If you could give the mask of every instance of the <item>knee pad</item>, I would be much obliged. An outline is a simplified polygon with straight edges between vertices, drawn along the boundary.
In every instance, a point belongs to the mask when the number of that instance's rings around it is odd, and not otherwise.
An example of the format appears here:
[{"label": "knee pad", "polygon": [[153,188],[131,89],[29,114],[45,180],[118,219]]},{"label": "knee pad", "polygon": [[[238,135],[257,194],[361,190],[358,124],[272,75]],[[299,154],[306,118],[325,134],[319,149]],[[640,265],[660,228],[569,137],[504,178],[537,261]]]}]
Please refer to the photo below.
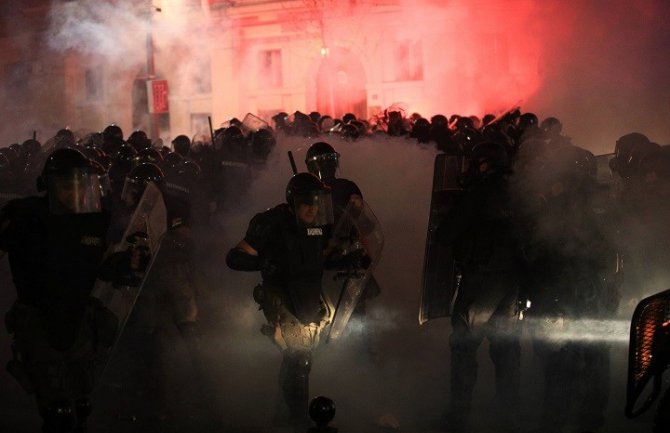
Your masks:
[{"label": "knee pad", "polygon": [[306,375],[310,374],[311,368],[311,364],[312,358],[311,353],[307,352],[297,352],[295,359],[295,365],[298,371]]},{"label": "knee pad", "polygon": [[311,353],[307,352],[300,351],[288,355],[287,360],[287,374],[295,376],[308,376],[311,370]]}]

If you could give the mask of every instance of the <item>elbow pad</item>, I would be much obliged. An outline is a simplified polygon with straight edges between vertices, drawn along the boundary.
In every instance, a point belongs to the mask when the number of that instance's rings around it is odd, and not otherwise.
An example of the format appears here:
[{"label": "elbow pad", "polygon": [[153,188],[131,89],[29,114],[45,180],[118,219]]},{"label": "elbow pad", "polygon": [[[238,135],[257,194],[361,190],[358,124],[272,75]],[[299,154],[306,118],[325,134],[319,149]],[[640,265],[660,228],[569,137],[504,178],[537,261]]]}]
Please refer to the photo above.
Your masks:
[{"label": "elbow pad", "polygon": [[229,268],[240,271],[256,271],[260,270],[260,260],[258,256],[254,256],[247,253],[242,250],[237,248],[232,248],[228,253],[226,257],[226,263]]}]

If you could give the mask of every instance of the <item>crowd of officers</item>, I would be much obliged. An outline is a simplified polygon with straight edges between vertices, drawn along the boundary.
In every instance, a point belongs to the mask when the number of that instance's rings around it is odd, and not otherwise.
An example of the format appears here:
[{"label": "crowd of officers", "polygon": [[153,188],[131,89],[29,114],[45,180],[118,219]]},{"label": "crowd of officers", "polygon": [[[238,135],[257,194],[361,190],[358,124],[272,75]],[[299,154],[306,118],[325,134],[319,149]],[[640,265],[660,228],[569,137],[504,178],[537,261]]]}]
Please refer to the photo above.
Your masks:
[{"label": "crowd of officers", "polygon": [[[158,259],[137,305],[137,347],[153,348],[157,316],[168,316],[186,342],[197,374],[204,374],[200,365],[196,271],[192,246],[199,241],[196,229],[210,225],[217,214],[234,208],[283,135],[301,137],[315,143],[307,162],[310,173],[298,173],[287,185],[286,202],[254,217],[243,240],[229,251],[227,262],[233,270],[260,271],[264,282],[253,292],[270,324],[264,330],[284,353],[280,379],[291,422],[303,427],[311,353],[330,315],[311,287],[318,284],[325,266],[365,266],[364,257],[324,259],[329,233],[320,228],[333,222],[350,200],[363,197],[355,183],[335,177],[339,153],[323,140],[397,136],[459,159],[461,193],[435,229],[440,242],[454,251],[459,287],[452,313],[450,402],[442,428],[461,433],[471,429],[470,405],[477,376],[477,349],[486,337],[496,372],[495,400],[501,431],[517,431],[520,407],[520,312],[529,298],[533,306],[526,312],[534,339],[534,350],[544,369],[544,402],[538,431],[559,433],[570,422],[586,430],[603,426],[608,395],[609,355],[607,343],[551,338],[568,321],[609,319],[619,312],[621,295],[660,290],[649,281],[667,281],[663,266],[669,255],[670,152],[638,132],[624,135],[615,144],[613,154],[597,157],[562,134],[561,121],[514,110],[497,117],[434,116],[430,119],[389,109],[376,118],[364,121],[349,113],[337,120],[317,113],[278,113],[273,119],[275,127],[253,128],[234,118],[208,140],[177,136],[170,147],[152,143],[141,130],[126,136],[116,124],[82,138],[65,128],[43,145],[34,139],[0,149],[0,202],[7,205],[0,214],[0,250],[8,253],[18,299],[6,323],[15,343],[14,376],[36,395],[46,432],[84,431],[90,405],[91,380],[81,384],[96,348],[88,343],[89,334],[104,335],[112,326],[100,329],[82,323],[102,324],[106,309],[88,299],[95,278],[123,278],[102,259],[107,244],[116,243],[146,184],[153,181],[164,192],[168,230]],[[75,199],[54,208],[61,174],[74,172],[95,175],[101,195],[98,208],[86,207]],[[83,243],[89,250],[74,269],[62,259]],[[156,372],[155,387],[161,388],[161,366],[147,366],[145,371]],[[335,201],[335,215],[326,216],[325,194]],[[28,234],[36,239],[28,249],[21,237]],[[46,190],[46,197],[12,200],[33,195]],[[148,359],[160,360],[161,348]],[[82,265],[88,269],[85,278],[79,276]],[[105,216],[91,220],[91,212]]]}]

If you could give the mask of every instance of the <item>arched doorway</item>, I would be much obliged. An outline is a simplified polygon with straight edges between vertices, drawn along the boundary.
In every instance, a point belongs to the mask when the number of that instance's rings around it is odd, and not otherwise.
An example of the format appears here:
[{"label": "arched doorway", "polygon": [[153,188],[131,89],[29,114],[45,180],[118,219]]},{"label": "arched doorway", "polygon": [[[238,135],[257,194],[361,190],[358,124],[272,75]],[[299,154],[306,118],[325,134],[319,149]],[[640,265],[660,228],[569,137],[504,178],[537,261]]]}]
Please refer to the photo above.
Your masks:
[{"label": "arched doorway", "polygon": [[365,71],[360,60],[348,50],[343,48],[333,48],[321,61],[317,74],[317,110],[323,115],[327,114],[332,116],[339,117],[346,113],[352,113],[361,118],[367,118],[367,95],[365,87],[366,81]]}]

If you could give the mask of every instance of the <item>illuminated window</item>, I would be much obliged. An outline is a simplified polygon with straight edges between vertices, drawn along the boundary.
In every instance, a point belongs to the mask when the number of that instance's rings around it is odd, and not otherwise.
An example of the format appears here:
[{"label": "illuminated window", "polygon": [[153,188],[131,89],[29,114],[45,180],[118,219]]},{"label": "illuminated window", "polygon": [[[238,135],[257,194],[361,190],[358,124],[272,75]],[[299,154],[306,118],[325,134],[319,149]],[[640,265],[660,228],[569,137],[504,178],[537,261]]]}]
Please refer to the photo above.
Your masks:
[{"label": "illuminated window", "polygon": [[395,52],[396,68],[395,81],[415,81],[423,79],[423,58],[421,41],[400,41],[396,47]]},{"label": "illuminated window", "polygon": [[102,68],[98,66],[99,67],[90,68],[85,71],[84,76],[86,99],[90,101],[100,99],[102,96],[103,76],[102,72]]},{"label": "illuminated window", "polygon": [[259,53],[259,86],[264,87],[281,87],[283,83],[281,50],[277,49],[278,50],[264,50]]}]

